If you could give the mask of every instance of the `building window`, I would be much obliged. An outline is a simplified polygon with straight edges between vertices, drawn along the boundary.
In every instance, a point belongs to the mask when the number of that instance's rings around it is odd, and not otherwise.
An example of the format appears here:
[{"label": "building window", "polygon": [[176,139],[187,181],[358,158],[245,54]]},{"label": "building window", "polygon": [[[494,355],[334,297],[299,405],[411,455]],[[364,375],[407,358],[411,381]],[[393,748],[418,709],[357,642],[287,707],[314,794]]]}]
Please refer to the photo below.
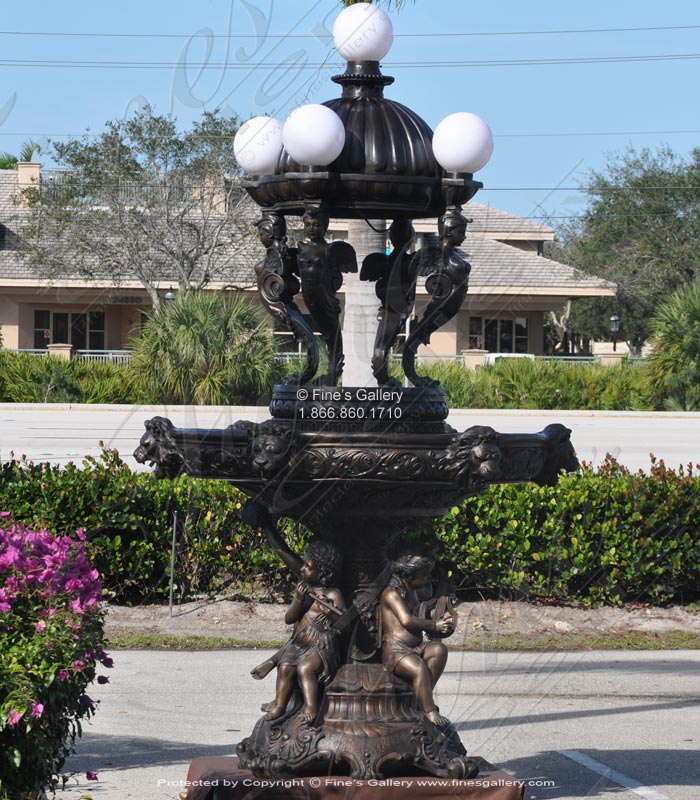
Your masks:
[{"label": "building window", "polygon": [[101,311],[93,311],[88,313],[89,326],[88,345],[90,350],[101,350],[105,349],[105,313]]},{"label": "building window", "polygon": [[528,323],[527,318],[517,318],[513,321],[514,325],[514,353],[525,353],[529,352]]},{"label": "building window", "polygon": [[484,349],[490,352],[509,353],[528,353],[528,321],[526,317],[511,319],[506,319],[475,317],[470,317],[469,326],[469,349]]},{"label": "building window", "polygon": [[34,310],[34,349],[46,349],[49,343],[62,343],[71,344],[75,350],[103,350],[105,346],[105,315],[104,311],[80,312],[56,312],[48,310]]},{"label": "building window", "polygon": [[34,349],[45,349],[51,340],[51,315],[50,311],[34,310]]},{"label": "building window", "polygon": [[5,251],[14,249],[14,233],[5,225],[0,222],[0,251]]}]

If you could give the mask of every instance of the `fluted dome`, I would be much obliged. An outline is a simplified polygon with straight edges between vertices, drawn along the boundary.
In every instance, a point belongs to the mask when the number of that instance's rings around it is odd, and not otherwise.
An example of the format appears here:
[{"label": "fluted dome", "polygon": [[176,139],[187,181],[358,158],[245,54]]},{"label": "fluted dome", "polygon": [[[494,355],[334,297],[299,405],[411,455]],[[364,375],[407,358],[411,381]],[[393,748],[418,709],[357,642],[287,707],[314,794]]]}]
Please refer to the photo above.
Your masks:
[{"label": "fluted dome", "polygon": [[383,88],[395,79],[381,74],[378,62],[349,62],[346,72],[332,79],[343,86],[343,97],[323,103],[339,116],[346,130],[346,143],[339,157],[327,167],[311,168],[301,166],[283,149],[274,174],[243,183],[257,204],[289,214],[302,214],[305,204],[322,203],[332,216],[355,218],[435,217],[444,212],[448,193],[450,203],[463,203],[470,199],[482,185],[471,180],[471,176],[447,177],[433,155],[432,144],[433,132],[426,122],[409,108],[383,96]]}]

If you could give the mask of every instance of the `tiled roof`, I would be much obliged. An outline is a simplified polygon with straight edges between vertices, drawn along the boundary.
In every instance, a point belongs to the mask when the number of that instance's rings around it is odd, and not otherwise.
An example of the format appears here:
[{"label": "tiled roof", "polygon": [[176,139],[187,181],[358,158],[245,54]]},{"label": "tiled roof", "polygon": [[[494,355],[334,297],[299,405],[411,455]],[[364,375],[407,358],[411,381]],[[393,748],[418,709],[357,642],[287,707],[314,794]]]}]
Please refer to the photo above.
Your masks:
[{"label": "tiled roof", "polygon": [[463,208],[462,212],[467,218],[472,220],[468,229],[475,233],[490,233],[527,234],[529,239],[532,234],[541,234],[548,237],[554,233],[554,229],[546,225],[485,205],[471,201]]},{"label": "tiled roof", "polygon": [[[568,288],[585,294],[585,289],[614,291],[615,285],[598,278],[579,273],[573,268],[503,243],[482,234],[495,231],[532,232],[548,232],[552,229],[480,204],[471,203],[464,209],[473,220],[461,251],[472,265],[470,283],[473,293],[479,289],[514,287]],[[262,258],[263,252],[252,225],[259,217],[260,211],[252,201],[245,199],[236,210],[236,225],[239,235],[235,248],[221,254],[212,266],[216,275],[215,280],[238,286],[255,286],[254,265]],[[37,277],[12,250],[0,250],[0,279],[19,279],[30,280]],[[5,209],[1,199],[11,191],[11,179],[16,184],[16,172],[0,170],[0,222],[6,222],[10,228],[17,228],[21,214],[14,205]],[[290,233],[300,227],[300,220],[288,219]],[[174,276],[164,269],[159,278],[163,281],[174,281]],[[65,275],[66,279],[79,279],[80,275]]]},{"label": "tiled roof", "polygon": [[480,235],[468,232],[467,238],[462,246],[461,251],[472,266],[470,284],[473,289],[480,287],[508,287],[512,286],[543,287],[557,287],[583,289],[607,289],[614,292],[616,285],[608,281],[582,273],[572,267]]},{"label": "tiled roof", "polygon": [[[471,202],[462,208],[462,213],[470,221],[469,230],[478,233],[497,235],[503,239],[540,241],[554,238],[554,228],[478,203]],[[428,230],[432,231],[437,229],[437,219],[427,219],[414,221],[414,225],[419,232]],[[348,220],[340,219],[331,222],[331,226],[343,231],[347,230]]]},{"label": "tiled roof", "polygon": [[[210,265],[214,280],[241,287],[255,285],[253,265],[263,257],[258,238],[251,224],[259,218],[259,209],[245,200],[238,209],[232,231],[232,239],[237,235],[230,248],[222,249],[213,259]],[[0,250],[0,279],[13,279],[28,280],[37,279],[37,275],[20,257],[15,250]],[[0,205],[0,222],[5,222],[10,229],[21,231],[23,213],[13,205],[10,211],[4,212]],[[152,278],[157,281],[173,281],[177,278],[163,265],[162,269],[154,268]],[[96,279],[109,279],[109,269],[102,267],[96,258],[93,273]],[[80,280],[84,277],[76,272],[63,274],[63,278],[71,281]],[[194,281],[199,280],[201,275],[195,273],[192,277]],[[159,254],[154,253],[154,264],[160,258]],[[0,197],[3,188],[0,184]]]},{"label": "tiled roof", "polygon": [[9,170],[0,170],[0,221],[4,221],[5,218],[16,211],[15,199],[17,192],[17,171],[13,169]]}]

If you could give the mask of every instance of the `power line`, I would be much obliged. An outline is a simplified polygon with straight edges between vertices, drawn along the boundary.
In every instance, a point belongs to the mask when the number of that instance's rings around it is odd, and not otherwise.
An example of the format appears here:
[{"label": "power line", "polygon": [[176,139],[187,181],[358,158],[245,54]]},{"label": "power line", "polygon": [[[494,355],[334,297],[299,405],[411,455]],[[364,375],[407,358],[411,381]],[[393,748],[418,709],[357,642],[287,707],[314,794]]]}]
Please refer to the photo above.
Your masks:
[{"label": "power line", "polygon": [[682,134],[700,134],[700,129],[688,129],[680,130],[623,131],[560,132],[520,133],[507,134],[509,133],[494,134],[494,138],[544,138],[567,137],[586,137],[627,135],[659,135]]},{"label": "power line", "polygon": [[[603,191],[620,192],[661,191],[685,191],[700,192],[700,186],[674,185],[639,186],[622,185],[620,186],[605,186],[600,190],[590,187],[583,187],[579,186],[569,187],[495,187],[485,186],[479,193],[507,191],[512,192],[527,192],[531,191],[544,192],[562,191],[588,193],[599,196]],[[92,189],[120,187],[119,176],[114,176],[116,183],[109,183],[105,182],[97,183],[86,182]],[[165,183],[136,180],[139,187],[147,188],[162,187]],[[80,175],[69,168],[49,168],[63,173],[70,177],[75,177],[80,181]],[[138,179],[140,173],[136,172],[132,174]]]},{"label": "power line", "polygon": [[[700,53],[688,53],[686,54],[670,54],[627,56],[603,56],[593,57],[518,59],[459,61],[430,61],[388,62],[383,65],[386,69],[437,68],[533,66],[574,65],[612,63],[626,63],[695,60],[700,59]],[[0,66],[27,68],[112,69],[170,69],[183,65],[179,62],[165,61],[79,61],[0,59]],[[223,62],[207,62],[209,63],[187,64],[188,68],[202,70],[212,69],[225,70],[245,70],[249,71],[278,69],[319,70],[327,65],[323,63],[281,63],[234,64]]]},{"label": "power line", "polygon": [[[700,25],[677,25],[673,26],[624,27],[509,31],[434,32],[428,33],[396,33],[393,38],[464,37],[530,36],[547,35],[593,34],[606,33],[667,31],[700,29]],[[0,35],[11,36],[75,37],[86,38],[140,38],[163,39],[191,39],[195,34],[141,33],[26,31],[25,31],[0,31]],[[253,34],[221,34],[207,33],[208,38],[229,40],[248,39],[260,40],[260,36]],[[264,39],[320,39],[317,34],[266,34]]]},{"label": "power line", "polygon": [[[591,137],[645,135],[667,135],[700,134],[700,129],[676,129],[674,130],[597,131],[561,132],[502,133],[495,133],[493,138],[545,138],[568,137]],[[34,138],[40,137],[55,138],[99,138],[102,133],[92,133],[88,131],[79,133],[19,132],[13,132],[0,130],[0,136],[20,136]],[[188,138],[213,140],[231,138],[223,135],[199,135],[189,134]]]},{"label": "power line", "polygon": [[[641,212],[639,213],[614,213],[606,216],[606,219],[637,218],[676,217],[679,215],[673,212]],[[562,215],[532,214],[522,219],[533,220],[537,219],[548,220],[581,220],[588,219],[588,215],[581,214],[577,215]]]}]

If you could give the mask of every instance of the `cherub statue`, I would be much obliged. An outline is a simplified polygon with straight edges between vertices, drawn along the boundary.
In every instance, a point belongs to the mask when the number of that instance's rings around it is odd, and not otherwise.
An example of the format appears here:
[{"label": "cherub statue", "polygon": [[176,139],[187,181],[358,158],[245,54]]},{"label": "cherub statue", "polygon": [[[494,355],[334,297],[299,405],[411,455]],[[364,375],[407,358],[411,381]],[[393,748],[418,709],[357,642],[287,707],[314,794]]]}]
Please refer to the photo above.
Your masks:
[{"label": "cherub statue", "polygon": [[437,385],[437,381],[418,375],[415,370],[416,353],[421,344],[427,345],[432,334],[455,316],[461,307],[468,290],[468,280],[471,267],[462,257],[457,250],[466,237],[467,219],[462,215],[460,207],[453,207],[440,217],[438,227],[441,247],[427,246],[415,255],[421,260],[417,271],[422,275],[427,275],[426,288],[432,297],[418,323],[409,336],[405,344],[402,359],[402,366],[409,381],[416,386],[426,386]]},{"label": "cherub statue", "polygon": [[433,696],[433,689],[444,670],[447,659],[447,647],[440,641],[424,641],[424,633],[448,636],[454,631],[454,619],[451,613],[446,612],[436,620],[420,616],[421,604],[432,596],[430,575],[436,561],[435,554],[409,550],[397,557],[392,563],[392,576],[381,597],[379,610],[382,635],[382,659],[386,668],[410,684],[414,694],[421,704],[426,719],[438,726],[448,725],[449,721],[440,715]]},{"label": "cherub statue", "polygon": [[389,377],[388,362],[390,350],[405,327],[405,323],[415,304],[415,298],[418,261],[407,251],[414,240],[415,232],[410,219],[401,218],[394,221],[390,227],[389,234],[393,249],[389,256],[382,253],[373,253],[364,258],[360,279],[368,281],[376,281],[375,291],[381,302],[379,313],[379,324],[375,340],[372,362],[372,370],[379,386],[398,385],[398,381]]},{"label": "cherub statue", "polygon": [[303,297],[310,314],[325,342],[328,350],[328,374],[321,379],[324,384],[337,385],[342,373],[344,362],[343,346],[340,322],[341,307],[336,295],[342,284],[344,272],[357,272],[357,263],[354,249],[346,242],[339,241],[327,243],[325,237],[329,224],[329,216],[318,208],[308,207],[303,216],[306,239],[298,248],[297,260]]},{"label": "cherub statue", "polygon": [[319,359],[319,350],[318,343],[311,328],[294,301],[294,296],[299,292],[300,286],[297,275],[296,249],[287,247],[286,221],[283,215],[273,211],[268,211],[255,224],[261,242],[266,249],[266,257],[256,265],[255,270],[259,294],[263,305],[273,317],[278,320],[293,333],[296,342],[301,342],[305,346],[307,359],[304,371],[299,375],[289,376],[285,382],[303,384],[312,379],[318,369]]},{"label": "cherub statue", "polygon": [[263,707],[267,720],[274,720],[283,716],[296,685],[300,687],[303,700],[301,717],[304,722],[312,723],[318,714],[319,706],[318,698],[319,684],[330,682],[341,662],[341,631],[333,626],[347,611],[341,590],[334,587],[342,562],[341,553],[331,544],[316,539],[310,543],[302,559],[292,552],[281,539],[270,519],[263,519],[263,526],[270,544],[287,566],[300,578],[292,601],[285,615],[285,623],[295,625],[290,639],[278,652],[252,670],[251,675],[257,679],[262,679],[276,667],[277,675],[275,699]]}]

